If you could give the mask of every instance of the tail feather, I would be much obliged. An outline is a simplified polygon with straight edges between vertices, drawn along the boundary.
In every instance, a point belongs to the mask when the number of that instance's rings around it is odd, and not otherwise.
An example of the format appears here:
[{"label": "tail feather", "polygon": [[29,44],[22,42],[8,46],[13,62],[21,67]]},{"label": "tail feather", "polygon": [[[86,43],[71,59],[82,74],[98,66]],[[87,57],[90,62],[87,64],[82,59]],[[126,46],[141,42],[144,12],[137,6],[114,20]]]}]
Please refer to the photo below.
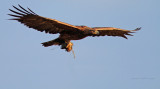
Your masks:
[{"label": "tail feather", "polygon": [[44,47],[46,47],[54,45],[60,45],[66,41],[61,40],[57,38],[57,39],[52,40],[47,42],[41,43]]}]

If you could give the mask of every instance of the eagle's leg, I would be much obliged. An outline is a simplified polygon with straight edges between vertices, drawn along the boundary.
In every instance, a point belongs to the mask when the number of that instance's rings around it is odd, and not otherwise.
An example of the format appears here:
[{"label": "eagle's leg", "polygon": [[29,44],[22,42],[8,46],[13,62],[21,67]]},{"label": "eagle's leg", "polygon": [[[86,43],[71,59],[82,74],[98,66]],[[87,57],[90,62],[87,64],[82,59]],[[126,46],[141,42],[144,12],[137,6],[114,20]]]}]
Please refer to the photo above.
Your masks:
[{"label": "eagle's leg", "polygon": [[72,50],[73,43],[71,42],[70,41],[66,47],[66,51],[69,52]]},{"label": "eagle's leg", "polygon": [[66,49],[67,52],[70,52],[72,49],[73,43],[71,42],[66,42],[62,44],[61,49]]}]

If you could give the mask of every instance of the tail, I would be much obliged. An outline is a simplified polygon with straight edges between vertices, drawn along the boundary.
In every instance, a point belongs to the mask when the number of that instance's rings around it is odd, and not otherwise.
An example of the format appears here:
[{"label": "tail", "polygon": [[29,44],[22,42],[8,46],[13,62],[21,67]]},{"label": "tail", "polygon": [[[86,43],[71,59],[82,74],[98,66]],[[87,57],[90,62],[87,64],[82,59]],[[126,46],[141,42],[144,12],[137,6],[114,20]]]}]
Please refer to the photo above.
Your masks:
[{"label": "tail", "polygon": [[60,45],[65,42],[65,41],[58,38],[47,42],[41,43],[44,47],[46,47],[54,45]]}]

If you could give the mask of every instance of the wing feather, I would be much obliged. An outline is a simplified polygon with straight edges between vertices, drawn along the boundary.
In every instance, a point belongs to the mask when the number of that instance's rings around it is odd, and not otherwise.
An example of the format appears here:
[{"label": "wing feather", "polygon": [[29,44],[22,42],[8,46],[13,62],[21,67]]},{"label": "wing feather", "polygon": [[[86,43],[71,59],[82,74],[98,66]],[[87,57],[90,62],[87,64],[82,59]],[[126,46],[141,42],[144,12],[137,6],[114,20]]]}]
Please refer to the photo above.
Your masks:
[{"label": "wing feather", "polygon": [[25,12],[22,10],[21,10],[18,8],[14,6],[13,5],[14,8],[21,12],[25,14],[30,14],[26,12]]},{"label": "wing feather", "polygon": [[15,17],[21,17],[21,16],[9,14],[8,15]]},{"label": "wing feather", "polygon": [[29,7],[28,9],[29,11],[36,15],[38,15],[30,9]]},{"label": "wing feather", "polygon": [[30,9],[28,7],[28,10],[24,9],[22,6],[18,5],[20,8],[20,9],[14,6],[13,6],[16,10],[20,11],[18,12],[10,9],[8,9],[12,12],[16,14],[17,15],[7,14],[14,17],[18,17],[17,18],[9,19],[12,20],[16,20],[29,27],[30,28],[32,28],[42,32],[45,31],[47,33],[55,34],[58,33],[77,33],[81,32],[81,29],[75,26],[62,22],[59,21],[54,19],[47,18],[40,16],[35,13]]},{"label": "wing feather", "polygon": [[141,29],[141,27],[139,28],[134,29],[136,30],[127,30],[118,28],[110,27],[95,27],[92,29],[99,31],[99,35],[95,35],[98,36],[107,36],[105,35],[110,36],[117,36],[122,37],[127,39],[126,35],[133,36],[131,33],[135,33],[133,32],[137,31]]},{"label": "wing feather", "polygon": [[26,14],[22,14],[13,10],[9,9],[10,11],[19,15],[24,15]]},{"label": "wing feather", "polygon": [[30,14],[33,14],[22,7],[22,6],[18,4],[18,6],[26,12]]}]

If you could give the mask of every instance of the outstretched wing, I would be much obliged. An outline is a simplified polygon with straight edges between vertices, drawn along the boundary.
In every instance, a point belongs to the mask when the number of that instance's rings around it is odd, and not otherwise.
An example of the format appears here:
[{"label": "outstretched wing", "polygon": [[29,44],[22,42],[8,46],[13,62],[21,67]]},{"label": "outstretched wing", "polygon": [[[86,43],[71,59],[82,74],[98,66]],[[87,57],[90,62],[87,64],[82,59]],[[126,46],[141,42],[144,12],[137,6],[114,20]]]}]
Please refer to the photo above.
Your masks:
[{"label": "outstretched wing", "polygon": [[127,39],[126,35],[133,36],[133,35],[129,33],[134,33],[134,32],[139,30],[142,28],[137,28],[134,30],[126,30],[112,27],[95,27],[92,29],[99,31],[99,35],[95,35],[98,36],[107,36],[105,35],[110,36],[116,36],[123,37]]},{"label": "outstretched wing", "polygon": [[16,20],[29,27],[29,28],[33,28],[37,30],[42,32],[45,31],[47,33],[55,34],[58,33],[77,33],[81,31],[78,27],[62,22],[59,21],[54,19],[47,18],[40,16],[35,13],[30,9],[28,7],[28,10],[24,9],[23,7],[19,5],[19,8],[18,8],[14,6],[13,7],[18,11],[20,12],[17,12],[13,10],[9,9],[10,11],[16,14],[16,15],[11,14],[7,14],[14,17],[17,17],[9,20]]}]

